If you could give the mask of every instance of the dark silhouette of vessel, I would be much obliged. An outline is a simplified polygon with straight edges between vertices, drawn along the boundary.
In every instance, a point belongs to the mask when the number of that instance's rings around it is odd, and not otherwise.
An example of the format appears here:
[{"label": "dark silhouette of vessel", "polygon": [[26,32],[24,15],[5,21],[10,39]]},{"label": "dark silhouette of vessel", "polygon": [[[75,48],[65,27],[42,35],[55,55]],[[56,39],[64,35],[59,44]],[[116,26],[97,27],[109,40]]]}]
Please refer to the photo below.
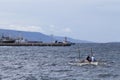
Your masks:
[{"label": "dark silhouette of vessel", "polygon": [[0,43],[15,43],[16,40],[12,38],[3,36],[0,38]]}]

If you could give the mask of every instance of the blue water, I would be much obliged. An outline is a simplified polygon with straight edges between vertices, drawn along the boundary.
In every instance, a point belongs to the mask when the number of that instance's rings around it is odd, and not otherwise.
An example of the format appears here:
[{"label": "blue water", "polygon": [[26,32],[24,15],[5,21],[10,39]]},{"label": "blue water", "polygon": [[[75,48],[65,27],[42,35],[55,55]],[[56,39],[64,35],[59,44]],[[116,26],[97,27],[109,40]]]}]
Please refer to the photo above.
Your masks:
[{"label": "blue water", "polygon": [[[1,46],[0,49],[0,80],[120,80],[120,44],[114,43],[108,44],[79,44],[67,47],[44,47],[33,47],[35,46],[27,47],[13,47]],[[99,62],[104,63],[97,66],[89,65],[81,66],[77,66],[69,65],[68,63],[77,59],[78,59],[79,53],[78,55],[78,50],[80,50],[81,54],[80,53],[80,58],[83,59],[89,54],[90,54],[90,48],[94,49],[93,50],[93,53],[96,58]]]}]

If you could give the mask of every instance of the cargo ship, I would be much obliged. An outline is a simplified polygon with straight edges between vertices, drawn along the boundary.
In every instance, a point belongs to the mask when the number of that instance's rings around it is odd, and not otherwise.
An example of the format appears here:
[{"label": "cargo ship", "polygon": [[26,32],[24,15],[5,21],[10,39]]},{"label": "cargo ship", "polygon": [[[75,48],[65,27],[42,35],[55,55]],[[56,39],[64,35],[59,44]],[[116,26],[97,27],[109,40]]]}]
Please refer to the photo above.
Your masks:
[{"label": "cargo ship", "polygon": [[3,36],[0,38],[0,43],[15,43],[16,40],[12,38]]}]

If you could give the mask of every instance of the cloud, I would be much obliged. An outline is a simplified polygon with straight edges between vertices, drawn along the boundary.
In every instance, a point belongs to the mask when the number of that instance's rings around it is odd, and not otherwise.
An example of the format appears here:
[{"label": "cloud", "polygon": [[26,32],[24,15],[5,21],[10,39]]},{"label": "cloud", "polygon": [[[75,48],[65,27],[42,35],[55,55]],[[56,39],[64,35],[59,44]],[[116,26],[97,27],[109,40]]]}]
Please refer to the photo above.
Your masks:
[{"label": "cloud", "polygon": [[55,33],[62,33],[60,34],[65,33],[71,33],[72,31],[69,27],[59,26],[54,25],[50,25],[49,27],[49,31],[51,31]]},{"label": "cloud", "polygon": [[44,29],[43,31],[42,27],[38,26],[28,26],[16,25],[2,25],[1,24],[0,29],[9,29],[14,30],[25,31],[36,32],[40,32],[44,33]]},{"label": "cloud", "polygon": [[71,33],[73,31],[69,28],[67,27],[63,29],[63,32],[67,33]]},{"label": "cloud", "polygon": [[55,25],[45,26],[33,26],[19,25],[10,25],[0,24],[0,29],[8,29],[12,30],[25,31],[36,32],[40,32],[46,34],[50,35],[48,34],[58,35],[67,35],[73,31],[68,27],[64,27],[62,26],[60,27]]}]

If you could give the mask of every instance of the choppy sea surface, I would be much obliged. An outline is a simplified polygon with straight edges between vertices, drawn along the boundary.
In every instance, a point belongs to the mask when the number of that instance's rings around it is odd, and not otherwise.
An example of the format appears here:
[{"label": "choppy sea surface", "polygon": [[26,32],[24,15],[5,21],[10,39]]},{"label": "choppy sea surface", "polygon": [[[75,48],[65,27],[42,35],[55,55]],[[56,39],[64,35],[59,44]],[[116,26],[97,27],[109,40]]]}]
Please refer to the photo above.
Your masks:
[{"label": "choppy sea surface", "polygon": [[[101,43],[97,44],[79,44],[71,46],[65,47],[61,47],[43,46],[45,47],[36,46],[22,47],[24,46],[19,47],[1,46],[0,49],[0,80],[120,80],[120,44],[118,43],[110,43],[102,44],[104,43]],[[70,65],[69,62],[73,61],[73,62],[77,59],[78,59],[79,54],[78,53],[80,49],[80,59],[84,59],[89,53],[90,55],[90,48],[91,48],[93,49],[93,53],[96,59],[100,62],[106,64],[101,64],[96,66],[92,65],[77,66]]]}]

